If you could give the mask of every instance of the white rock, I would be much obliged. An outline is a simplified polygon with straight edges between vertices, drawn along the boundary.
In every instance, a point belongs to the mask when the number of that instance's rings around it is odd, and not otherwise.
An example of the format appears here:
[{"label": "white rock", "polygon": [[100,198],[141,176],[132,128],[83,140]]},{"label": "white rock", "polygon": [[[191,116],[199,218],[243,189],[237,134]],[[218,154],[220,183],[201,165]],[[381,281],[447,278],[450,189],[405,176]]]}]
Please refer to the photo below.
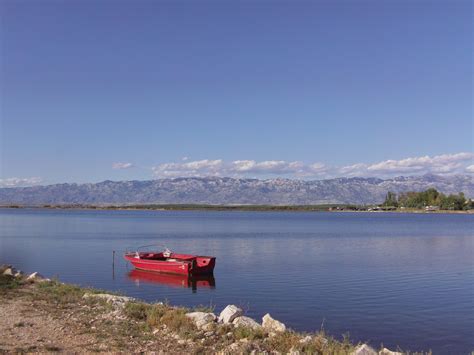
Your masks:
[{"label": "white rock", "polygon": [[299,340],[299,343],[303,344],[307,344],[311,342],[312,341],[312,337],[308,335],[308,336],[305,337]]},{"label": "white rock", "polygon": [[31,274],[26,278],[26,281],[30,281],[33,282],[42,280],[45,278],[42,275],[37,272],[35,272]]},{"label": "white rock", "polygon": [[9,267],[5,269],[2,274],[6,276],[8,275],[9,276],[14,276],[16,273],[17,272],[15,268],[11,267]]},{"label": "white rock", "polygon": [[211,313],[203,312],[192,312],[186,314],[186,317],[190,318],[199,329],[203,328],[204,327],[209,328],[205,325],[211,323],[215,322],[216,318],[217,318],[215,314]]},{"label": "white rock", "polygon": [[134,298],[130,297],[113,295],[109,294],[97,294],[87,293],[83,295],[83,299],[93,298],[105,300],[106,302],[110,303],[115,306],[122,307],[128,302],[136,300]]},{"label": "white rock", "polygon": [[14,277],[17,278],[22,278],[24,274],[22,271],[18,270],[15,274]]},{"label": "white rock", "polygon": [[263,316],[262,321],[262,327],[270,331],[281,332],[285,332],[286,328],[285,324],[274,319],[268,313]]},{"label": "white rock", "polygon": [[238,316],[240,317],[236,317],[232,322],[235,326],[236,327],[246,327],[254,329],[258,329],[262,328],[262,326],[254,320],[252,318],[244,316]]},{"label": "white rock", "polygon": [[399,352],[392,351],[386,348],[383,348],[379,353],[379,355],[403,355],[403,353]]},{"label": "white rock", "polygon": [[241,316],[243,313],[242,309],[234,305],[229,305],[220,313],[218,321],[222,323],[230,323],[237,317]]},{"label": "white rock", "polygon": [[3,274],[5,270],[12,267],[12,266],[7,264],[4,264],[0,265],[0,274]]},{"label": "white rock", "polygon": [[373,348],[366,344],[361,344],[363,345],[357,346],[355,350],[351,355],[378,355],[376,351]]}]

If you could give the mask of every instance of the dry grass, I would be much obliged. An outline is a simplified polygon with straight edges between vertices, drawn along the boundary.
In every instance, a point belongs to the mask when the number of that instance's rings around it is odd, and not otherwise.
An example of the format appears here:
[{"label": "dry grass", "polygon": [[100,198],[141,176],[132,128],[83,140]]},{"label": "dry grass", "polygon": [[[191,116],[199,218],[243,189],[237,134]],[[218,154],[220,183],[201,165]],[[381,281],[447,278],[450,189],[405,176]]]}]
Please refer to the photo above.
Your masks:
[{"label": "dry grass", "polygon": [[[306,334],[289,331],[269,335],[263,328],[257,329],[242,327],[235,327],[231,324],[221,324],[213,323],[205,332],[212,331],[212,337],[205,336],[185,314],[192,311],[212,312],[214,307],[200,306],[191,309],[180,307],[173,307],[167,304],[151,304],[140,302],[127,302],[121,312],[126,318],[100,318],[101,313],[106,315],[118,311],[103,299],[91,298],[83,299],[84,293],[105,293],[103,291],[65,284],[55,281],[31,284],[9,277],[0,276],[0,291],[16,297],[20,294],[29,299],[36,308],[40,308],[57,319],[63,319],[65,314],[78,318],[74,322],[75,334],[89,334],[97,339],[97,347],[93,344],[84,350],[97,351],[120,349],[151,349],[158,340],[161,349],[171,348],[180,351],[211,353],[217,351],[245,353],[253,351],[286,353],[297,350],[302,354],[350,354],[356,347],[347,336],[341,342],[327,335],[322,331],[312,335],[308,342],[300,342]],[[16,329],[25,328],[28,324],[23,320],[13,324]],[[179,338],[186,339],[186,343],[176,344]],[[53,347],[49,351],[55,351]]]},{"label": "dry grass", "polygon": [[251,341],[257,340],[260,339],[264,339],[266,335],[265,331],[262,329],[254,329],[252,328],[239,326],[239,327],[233,329],[232,328],[234,337],[238,340],[243,339],[247,339]]},{"label": "dry grass", "polygon": [[125,306],[124,311],[127,316],[137,321],[142,321],[150,328],[157,327],[165,325],[168,329],[185,338],[195,338],[196,336],[197,329],[192,321],[184,315],[190,310],[182,307],[172,307],[162,304],[157,304],[153,305],[139,302],[128,302]]},{"label": "dry grass", "polygon": [[0,295],[7,293],[9,289],[10,290],[14,289],[22,285],[22,282],[12,276],[0,274]]}]

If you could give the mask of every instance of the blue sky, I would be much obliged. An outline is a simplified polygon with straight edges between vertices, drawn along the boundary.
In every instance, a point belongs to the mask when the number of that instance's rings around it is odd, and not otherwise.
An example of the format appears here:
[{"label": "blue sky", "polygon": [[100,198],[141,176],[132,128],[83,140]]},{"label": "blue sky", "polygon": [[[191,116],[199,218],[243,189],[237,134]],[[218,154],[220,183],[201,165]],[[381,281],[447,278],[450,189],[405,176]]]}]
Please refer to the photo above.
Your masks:
[{"label": "blue sky", "polygon": [[472,1],[377,1],[145,1],[76,1],[0,0],[1,26],[1,143],[0,186],[64,182],[94,182],[103,180],[144,179],[172,176],[215,175],[317,179],[334,176],[382,176],[473,171]]}]

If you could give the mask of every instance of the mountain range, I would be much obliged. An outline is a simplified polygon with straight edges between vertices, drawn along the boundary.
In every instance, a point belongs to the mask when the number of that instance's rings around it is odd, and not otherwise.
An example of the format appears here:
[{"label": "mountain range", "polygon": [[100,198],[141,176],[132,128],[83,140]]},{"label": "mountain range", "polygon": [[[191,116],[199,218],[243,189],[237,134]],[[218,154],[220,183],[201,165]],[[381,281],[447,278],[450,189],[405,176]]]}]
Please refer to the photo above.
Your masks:
[{"label": "mountain range", "polygon": [[268,179],[264,180],[221,177],[193,177],[139,181],[107,181],[81,184],[67,183],[42,186],[7,188],[0,188],[0,204],[40,205],[45,204],[91,204],[95,205],[154,204],[223,204],[227,205],[238,204],[268,204],[281,205],[341,203],[362,204],[382,203],[388,190],[395,192],[420,191],[432,187],[446,194],[462,192],[468,197],[474,197],[474,184],[473,177],[469,175],[442,176],[429,174],[420,176],[397,177],[388,179],[355,177],[318,180]]}]

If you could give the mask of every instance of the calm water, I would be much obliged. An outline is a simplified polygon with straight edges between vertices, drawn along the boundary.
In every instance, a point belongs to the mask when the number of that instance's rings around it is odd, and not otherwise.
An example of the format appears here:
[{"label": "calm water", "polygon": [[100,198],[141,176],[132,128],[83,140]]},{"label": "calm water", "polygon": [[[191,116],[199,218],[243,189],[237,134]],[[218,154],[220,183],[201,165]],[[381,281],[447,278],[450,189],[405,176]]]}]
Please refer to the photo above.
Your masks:
[{"label": "calm water", "polygon": [[[474,349],[474,215],[436,215],[353,213],[214,212],[4,210],[0,210],[0,263],[11,263],[24,271],[38,271],[47,276],[57,276],[63,281],[117,291],[149,301],[164,300],[183,305],[215,304],[217,313],[227,304],[240,304],[249,316],[259,319],[266,311],[296,330],[314,331],[322,327],[336,338],[348,332],[353,340],[368,341],[375,347],[382,343],[388,347],[414,350],[429,350],[444,354],[466,354]],[[160,242],[175,251],[213,255],[218,258],[214,278],[192,282],[180,277],[153,277],[148,274],[134,273],[119,256],[125,248]],[[115,273],[112,268],[112,250],[117,250]]]}]

